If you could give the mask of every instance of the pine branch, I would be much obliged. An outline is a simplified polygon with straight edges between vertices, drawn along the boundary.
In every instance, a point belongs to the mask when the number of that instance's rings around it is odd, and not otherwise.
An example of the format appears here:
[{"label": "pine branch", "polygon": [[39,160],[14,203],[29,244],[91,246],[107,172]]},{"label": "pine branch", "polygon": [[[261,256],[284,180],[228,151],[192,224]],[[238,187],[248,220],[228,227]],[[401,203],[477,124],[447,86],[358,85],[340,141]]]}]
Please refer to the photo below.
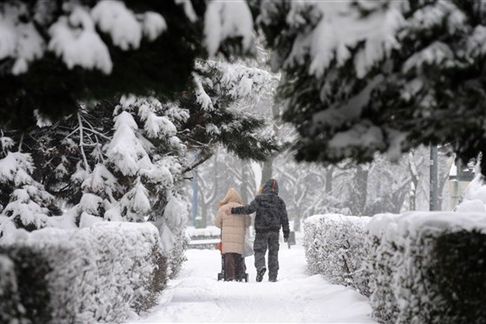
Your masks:
[{"label": "pine branch", "polygon": [[83,161],[85,165],[85,168],[87,172],[90,172],[90,168],[88,163],[84,149],[84,142],[83,124],[82,122],[80,113],[78,111],[77,115],[79,126],[79,131],[80,137],[79,142],[80,150],[82,155]]},{"label": "pine branch", "polygon": [[212,154],[206,153],[203,157],[198,160],[200,161],[198,161],[192,165],[186,168],[182,171],[182,174],[186,173],[193,170],[199,166],[200,165],[207,161],[207,160],[211,158]]},{"label": "pine branch", "polygon": [[76,128],[67,135],[63,138],[66,139],[73,135],[74,134],[79,131],[79,127]]},{"label": "pine branch", "polygon": [[22,147],[24,139],[24,132],[22,132],[19,142],[18,149],[19,153],[20,152],[22,151]]},{"label": "pine branch", "polygon": [[90,127],[85,129],[85,130],[90,132],[101,137],[102,137],[107,140],[111,140],[111,138],[95,130],[91,124],[85,120],[85,121]]}]

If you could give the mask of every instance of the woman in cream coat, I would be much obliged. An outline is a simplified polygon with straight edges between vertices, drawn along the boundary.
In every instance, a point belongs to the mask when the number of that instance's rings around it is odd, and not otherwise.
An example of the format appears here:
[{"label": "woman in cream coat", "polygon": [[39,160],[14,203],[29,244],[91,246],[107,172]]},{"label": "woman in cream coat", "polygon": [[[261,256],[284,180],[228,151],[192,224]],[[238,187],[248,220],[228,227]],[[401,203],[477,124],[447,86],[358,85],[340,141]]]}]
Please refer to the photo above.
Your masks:
[{"label": "woman in cream coat", "polygon": [[245,247],[245,236],[247,229],[250,225],[251,219],[248,215],[231,215],[231,208],[242,206],[243,202],[241,197],[235,189],[230,188],[222,201],[220,202],[218,211],[214,221],[215,225],[222,229],[222,252],[224,256],[225,280],[229,281],[238,279],[238,276],[242,268],[243,257],[242,257]]}]

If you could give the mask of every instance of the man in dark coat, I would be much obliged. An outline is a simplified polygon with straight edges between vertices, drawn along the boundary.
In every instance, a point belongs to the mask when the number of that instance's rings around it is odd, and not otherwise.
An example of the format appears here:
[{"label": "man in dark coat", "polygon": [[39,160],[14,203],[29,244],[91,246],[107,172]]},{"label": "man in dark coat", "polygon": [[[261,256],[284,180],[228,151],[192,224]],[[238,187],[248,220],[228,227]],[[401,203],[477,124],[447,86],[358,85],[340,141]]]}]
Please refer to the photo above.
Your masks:
[{"label": "man in dark coat", "polygon": [[278,195],[278,185],[276,180],[270,179],[264,185],[260,194],[247,206],[237,207],[231,209],[231,214],[251,214],[256,212],[254,228],[256,233],[254,244],[255,264],[257,272],[256,281],[261,282],[266,271],[265,256],[268,247],[269,254],[268,257],[269,277],[269,281],[275,282],[277,278],[279,266],[278,260],[279,240],[279,233],[281,226],[283,229],[284,241],[287,242],[289,235],[289,228],[288,217],[285,203]]}]

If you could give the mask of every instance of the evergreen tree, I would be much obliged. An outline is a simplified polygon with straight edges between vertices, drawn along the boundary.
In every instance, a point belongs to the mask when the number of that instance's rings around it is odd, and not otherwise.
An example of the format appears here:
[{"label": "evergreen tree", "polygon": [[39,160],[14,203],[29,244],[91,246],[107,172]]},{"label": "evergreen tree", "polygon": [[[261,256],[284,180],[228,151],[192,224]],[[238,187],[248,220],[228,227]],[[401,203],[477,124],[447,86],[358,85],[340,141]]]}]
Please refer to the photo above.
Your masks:
[{"label": "evergreen tree", "polygon": [[45,190],[43,185],[33,179],[32,174],[34,167],[32,159],[30,155],[19,151],[13,152],[14,141],[10,138],[2,134],[0,138],[1,153],[0,166],[0,218],[4,218],[0,222],[0,236],[2,236],[4,229],[8,228],[9,224],[13,224],[17,228],[23,228],[29,231],[45,227],[49,216],[58,211],[53,205],[54,201],[54,197]]},{"label": "evergreen tree", "polygon": [[0,126],[27,128],[35,123],[34,112],[55,119],[77,111],[79,102],[107,99],[128,93],[144,96],[156,94],[169,98],[186,89],[191,83],[194,62],[197,57],[215,56],[219,53],[249,53],[252,48],[252,16],[245,1],[239,0],[228,3],[202,0],[139,1],[97,0],[11,0],[0,3],[1,48],[0,53]]},{"label": "evergreen tree", "polygon": [[[450,144],[461,159],[468,160],[486,150],[484,100],[484,81],[486,9],[482,1],[465,1],[417,0],[397,1],[373,0],[318,2],[292,2],[278,1],[262,1],[259,21],[269,46],[274,50],[271,61],[275,69],[282,69],[285,75],[278,93],[286,100],[287,108],[283,118],[295,125],[300,136],[295,146],[298,160],[317,161],[331,164],[351,157],[359,162],[372,161],[375,152],[385,152],[396,159],[403,153],[422,144]],[[486,164],[482,163],[482,173],[486,175]]]},{"label": "evergreen tree", "polygon": [[181,175],[182,165],[181,156],[175,159],[170,156],[179,150],[180,143],[176,136],[177,129],[169,119],[161,114],[163,107],[156,99],[142,99],[128,98],[118,107],[119,113],[114,119],[114,130],[113,139],[104,147],[109,165],[117,175],[120,182],[125,184],[125,191],[119,202],[120,215],[130,221],[144,221],[144,217],[153,213],[156,202],[162,197],[167,197],[174,186],[174,178]]},{"label": "evergreen tree", "polygon": [[199,162],[207,161],[212,155],[214,145],[222,145],[230,152],[242,159],[264,160],[279,148],[273,135],[263,131],[264,120],[239,108],[240,104],[256,105],[261,94],[272,77],[269,73],[261,69],[246,67],[240,64],[233,64],[211,61],[203,61],[197,63],[194,81],[196,90],[192,93],[187,92],[182,95],[178,104],[190,111],[190,117],[184,125],[184,131],[180,136],[188,146],[199,151]]},{"label": "evergreen tree", "polygon": [[72,206],[67,215],[78,225],[89,224],[96,217],[112,220],[145,221],[147,216],[154,220],[162,217],[166,206],[172,197],[178,197],[178,192],[185,173],[197,165],[189,162],[187,155],[188,150],[199,152],[202,160],[211,155],[216,145],[224,145],[238,152],[241,157],[261,159],[277,148],[274,139],[270,136],[260,133],[260,129],[264,124],[262,120],[238,111],[237,103],[242,100],[249,102],[264,84],[266,76],[264,71],[221,63],[201,61],[193,81],[195,86],[182,93],[179,100],[163,103],[154,97],[125,96],[118,100],[102,100],[93,107],[87,104],[80,107],[77,112],[52,123],[47,123],[38,117],[39,126],[29,132],[11,132],[14,137],[22,139],[24,148],[31,152],[36,169],[34,175],[56,198],[56,202]]}]

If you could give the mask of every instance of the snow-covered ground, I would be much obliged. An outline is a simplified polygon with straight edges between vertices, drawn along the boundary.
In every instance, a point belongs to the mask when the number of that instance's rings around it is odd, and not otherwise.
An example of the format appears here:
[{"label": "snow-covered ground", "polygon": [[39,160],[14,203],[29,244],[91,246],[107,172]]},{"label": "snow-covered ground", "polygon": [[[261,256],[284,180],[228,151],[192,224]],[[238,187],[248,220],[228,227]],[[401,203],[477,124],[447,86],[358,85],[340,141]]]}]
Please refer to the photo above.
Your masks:
[{"label": "snow-covered ground", "polygon": [[246,283],[234,282],[218,282],[216,278],[221,266],[219,250],[187,250],[188,261],[184,265],[178,279],[169,282],[169,286],[162,295],[157,306],[149,313],[130,323],[191,322],[308,322],[331,323],[377,323],[370,318],[371,309],[367,299],[349,288],[330,284],[318,275],[309,276],[305,270],[304,250],[302,246],[295,246],[290,249],[281,244],[279,281],[275,283],[268,282],[267,275],[262,283],[255,282],[255,273],[252,256],[246,259],[250,282]]}]

